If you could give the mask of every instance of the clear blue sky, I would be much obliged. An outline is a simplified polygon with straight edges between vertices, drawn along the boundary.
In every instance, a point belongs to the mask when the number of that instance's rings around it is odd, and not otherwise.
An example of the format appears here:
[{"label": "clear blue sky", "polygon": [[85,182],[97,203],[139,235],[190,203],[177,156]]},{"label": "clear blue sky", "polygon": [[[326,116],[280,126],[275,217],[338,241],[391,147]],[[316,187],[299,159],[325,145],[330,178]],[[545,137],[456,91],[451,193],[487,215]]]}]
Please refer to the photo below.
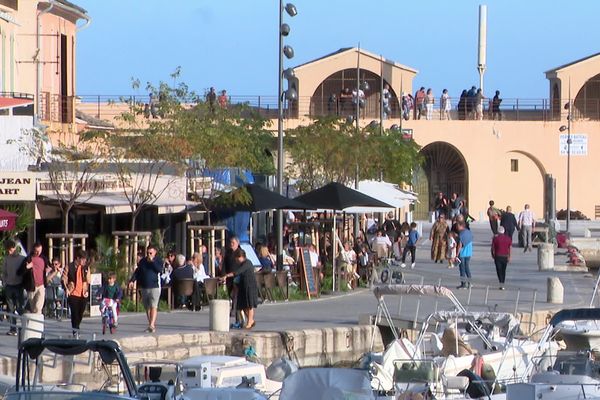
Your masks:
[{"label": "clear blue sky", "polygon": [[[598,23],[600,0],[549,1],[545,0],[490,0],[486,2],[467,0],[436,0],[424,1],[402,0],[292,0],[298,10],[297,17],[284,19],[293,29],[287,40],[297,55],[285,65],[297,65],[344,47],[356,46],[358,42],[367,50],[419,70],[414,86],[432,87],[437,95],[446,87],[454,97],[463,89],[479,83],[476,69],[478,4],[488,4],[488,53],[485,92],[500,89],[504,98],[548,98],[548,84],[543,71],[600,51],[600,31]],[[92,24],[78,35],[77,62],[77,92],[81,95],[112,95],[144,93],[143,89],[133,91],[130,83],[132,77],[148,82],[170,81],[169,74],[179,65],[182,69],[181,80],[200,93],[210,86],[227,90],[232,95],[256,95],[277,96],[278,0],[73,0],[92,16]]]}]

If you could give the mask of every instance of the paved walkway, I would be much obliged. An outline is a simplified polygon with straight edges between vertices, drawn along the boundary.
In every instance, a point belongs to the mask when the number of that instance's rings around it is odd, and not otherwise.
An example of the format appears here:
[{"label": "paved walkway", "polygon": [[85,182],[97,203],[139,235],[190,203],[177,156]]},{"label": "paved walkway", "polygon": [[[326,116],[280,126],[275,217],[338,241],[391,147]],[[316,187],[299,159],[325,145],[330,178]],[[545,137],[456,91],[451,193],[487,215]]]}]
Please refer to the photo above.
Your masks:
[{"label": "paved walkway", "polygon": [[[530,311],[533,294],[537,290],[536,310],[587,306],[593,289],[594,275],[580,272],[537,272],[537,251],[525,253],[520,248],[513,248],[513,258],[507,272],[507,291],[499,291],[495,270],[489,251],[491,232],[487,223],[476,223],[471,226],[475,237],[472,267],[474,290],[454,290],[462,303],[473,309],[481,307],[513,312],[518,295],[520,311]],[[360,314],[374,314],[378,303],[369,289],[360,289],[352,292],[337,294],[310,301],[282,302],[261,305],[257,310],[255,331],[278,331],[355,325]],[[441,283],[453,290],[459,282],[457,269],[447,269],[446,264],[434,264],[429,258],[429,241],[418,247],[416,269],[405,270],[407,283]],[[184,311],[159,312],[157,334],[182,333],[208,330],[208,309],[197,312]],[[120,326],[114,338],[143,335],[146,324],[145,313],[123,313],[120,318]],[[561,278],[565,291],[565,304],[561,306],[546,304],[546,286],[549,275]],[[417,314],[417,299],[405,299],[401,305],[396,298],[389,301],[390,311],[410,320]],[[423,298],[418,307],[420,316],[428,315],[435,309],[449,309],[451,303]],[[46,330],[49,334],[69,334],[69,321],[47,321]],[[0,339],[0,355],[15,355],[16,338],[2,335]],[[101,337],[101,323],[98,317],[84,319],[82,330],[89,334],[95,334]],[[557,255],[555,259],[556,264],[565,264],[565,256]],[[430,224],[424,224],[424,237],[428,236]],[[577,224],[574,229],[583,232],[583,228]],[[0,332],[4,331],[4,323],[0,323]]]}]

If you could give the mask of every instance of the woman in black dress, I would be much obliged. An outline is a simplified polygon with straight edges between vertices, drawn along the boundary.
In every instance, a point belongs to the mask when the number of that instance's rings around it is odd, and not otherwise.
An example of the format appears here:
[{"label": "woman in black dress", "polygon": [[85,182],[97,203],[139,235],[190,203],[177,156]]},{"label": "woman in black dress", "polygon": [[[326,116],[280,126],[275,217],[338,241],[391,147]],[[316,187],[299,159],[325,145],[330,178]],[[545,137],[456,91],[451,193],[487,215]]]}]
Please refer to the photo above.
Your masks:
[{"label": "woman in black dress", "polygon": [[234,283],[238,286],[237,303],[237,309],[243,311],[246,316],[246,329],[252,329],[256,324],[254,317],[254,310],[258,304],[258,292],[257,283],[255,277],[254,267],[249,259],[247,260],[245,251],[239,247],[233,254],[233,255],[239,266],[235,272],[230,272],[223,277],[224,279],[234,277]]}]

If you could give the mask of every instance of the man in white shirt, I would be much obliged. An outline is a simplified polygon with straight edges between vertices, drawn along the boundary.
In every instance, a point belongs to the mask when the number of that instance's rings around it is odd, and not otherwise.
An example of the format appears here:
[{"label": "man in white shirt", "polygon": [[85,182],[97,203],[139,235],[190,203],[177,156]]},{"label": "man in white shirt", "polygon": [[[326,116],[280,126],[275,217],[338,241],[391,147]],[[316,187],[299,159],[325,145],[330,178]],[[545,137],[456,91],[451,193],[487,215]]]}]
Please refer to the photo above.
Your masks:
[{"label": "man in white shirt", "polygon": [[533,213],[530,209],[530,205],[525,203],[524,210],[520,212],[518,219],[518,226],[523,239],[524,248],[524,252],[528,251],[532,251],[532,232],[535,227],[535,217]]}]

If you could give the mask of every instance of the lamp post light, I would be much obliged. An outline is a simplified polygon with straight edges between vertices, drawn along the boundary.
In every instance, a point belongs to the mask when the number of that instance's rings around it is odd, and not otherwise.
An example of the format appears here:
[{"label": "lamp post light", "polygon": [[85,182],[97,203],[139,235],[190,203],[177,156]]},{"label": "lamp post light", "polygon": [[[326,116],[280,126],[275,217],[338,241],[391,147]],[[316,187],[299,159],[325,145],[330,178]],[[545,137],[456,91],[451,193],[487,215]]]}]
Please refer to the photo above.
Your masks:
[{"label": "lamp post light", "polygon": [[566,226],[566,230],[569,234],[571,216],[570,215],[571,211],[570,200],[570,150],[572,141],[571,134],[571,100],[567,104],[568,110],[567,125],[562,125],[559,129],[560,133],[567,131],[567,176],[566,197],[567,207]]},{"label": "lamp post light", "polygon": [[[277,186],[279,194],[284,195],[283,177],[284,163],[283,130],[283,105],[284,100],[295,100],[297,97],[297,93],[293,86],[284,91],[283,86],[283,78],[289,80],[295,77],[294,69],[289,68],[284,71],[283,66],[284,56],[288,59],[294,58],[294,51],[291,46],[283,44],[283,38],[288,36],[291,30],[289,25],[283,22],[283,16],[284,10],[291,17],[297,16],[297,9],[293,4],[287,3],[284,7],[283,0],[279,0],[279,41],[278,64],[278,148],[277,171]],[[277,262],[278,266],[282,266],[283,262],[283,216],[282,210],[278,210],[276,231],[277,239]]]}]

